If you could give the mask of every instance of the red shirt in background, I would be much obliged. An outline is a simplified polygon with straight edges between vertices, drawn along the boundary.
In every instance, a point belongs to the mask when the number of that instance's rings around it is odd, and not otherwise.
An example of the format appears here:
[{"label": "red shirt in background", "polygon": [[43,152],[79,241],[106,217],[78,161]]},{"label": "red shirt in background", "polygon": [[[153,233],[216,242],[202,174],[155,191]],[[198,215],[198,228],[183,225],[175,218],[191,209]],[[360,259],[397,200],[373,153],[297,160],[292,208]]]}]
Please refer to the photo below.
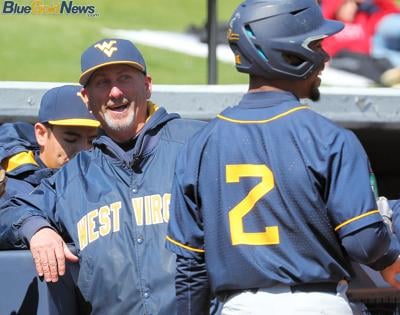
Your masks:
[{"label": "red shirt in background", "polygon": [[[330,37],[326,38],[323,42],[324,49],[332,56],[345,49],[349,51],[366,54],[370,54],[371,48],[371,41],[377,26],[381,19],[386,15],[400,12],[400,8],[396,6],[395,2],[391,0],[375,0],[370,2],[373,8],[370,6],[368,11],[358,10],[356,13],[352,22],[345,22],[345,28],[340,32]],[[322,11],[326,19],[331,19],[338,20],[337,13],[339,9],[347,0],[322,0],[321,5]]]}]

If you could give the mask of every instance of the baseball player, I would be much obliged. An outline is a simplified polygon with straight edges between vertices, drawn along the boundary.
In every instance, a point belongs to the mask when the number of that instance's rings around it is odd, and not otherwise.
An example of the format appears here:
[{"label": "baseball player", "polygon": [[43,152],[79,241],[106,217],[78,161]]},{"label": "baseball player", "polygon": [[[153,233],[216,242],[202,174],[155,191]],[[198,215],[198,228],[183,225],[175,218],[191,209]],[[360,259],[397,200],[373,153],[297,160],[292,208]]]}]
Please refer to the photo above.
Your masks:
[{"label": "baseball player", "polygon": [[80,94],[81,86],[65,85],[50,89],[42,96],[38,116],[38,120],[34,126],[25,122],[7,123],[0,126],[0,161],[8,179],[4,189],[4,194],[0,199],[1,203],[19,193],[29,193],[40,183],[41,179],[49,177],[58,169],[71,159],[76,153],[82,150],[91,148],[93,139],[97,136],[97,129],[100,124],[88,110]]},{"label": "baseball player", "polygon": [[[174,282],[175,270],[175,256],[164,248],[174,167],[177,153],[187,138],[205,124],[199,121],[179,119],[179,115],[169,113],[149,100],[151,95],[152,81],[141,53],[130,41],[119,39],[103,39],[88,47],[82,55],[80,83],[84,86],[82,93],[90,109],[101,124],[101,134],[94,142],[94,148],[89,151],[82,151],[52,177],[43,181],[29,196],[11,199],[0,211],[0,243],[6,241],[29,244],[38,273],[48,282],[54,282],[65,273],[65,259],[74,262],[79,260],[80,268],[77,285],[85,302],[85,309],[79,309],[80,314],[159,314],[172,315],[176,313]],[[77,250],[76,256],[66,247],[65,242],[73,243]]]},{"label": "baseball player", "polygon": [[237,70],[249,74],[249,91],[236,106],[226,109],[188,141],[177,160],[171,203],[171,212],[166,247],[177,254],[176,287],[179,314],[207,314],[210,291],[216,294],[224,304],[222,314],[353,314],[345,294],[352,274],[349,259],[366,264],[382,272],[383,277],[392,285],[400,288],[394,276],[400,271],[399,246],[391,237],[379,213],[369,179],[369,161],[361,145],[353,133],[338,126],[300,103],[301,98],[319,99],[320,74],[329,58],[321,46],[322,39],[342,30],[342,23],[324,19],[316,0],[276,0],[250,1],[242,2],[233,14],[228,32],[228,39],[235,56]]}]

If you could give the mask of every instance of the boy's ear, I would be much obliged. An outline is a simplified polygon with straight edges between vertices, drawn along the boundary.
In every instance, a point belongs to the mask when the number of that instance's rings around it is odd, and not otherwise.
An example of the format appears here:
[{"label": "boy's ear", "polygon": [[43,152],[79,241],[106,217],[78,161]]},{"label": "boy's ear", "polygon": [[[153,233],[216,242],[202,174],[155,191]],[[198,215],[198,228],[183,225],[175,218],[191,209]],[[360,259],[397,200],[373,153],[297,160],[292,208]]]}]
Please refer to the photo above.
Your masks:
[{"label": "boy's ear", "polygon": [[48,135],[48,129],[44,124],[40,123],[36,123],[34,126],[35,137],[36,137],[37,142],[41,147],[45,145],[47,141]]}]

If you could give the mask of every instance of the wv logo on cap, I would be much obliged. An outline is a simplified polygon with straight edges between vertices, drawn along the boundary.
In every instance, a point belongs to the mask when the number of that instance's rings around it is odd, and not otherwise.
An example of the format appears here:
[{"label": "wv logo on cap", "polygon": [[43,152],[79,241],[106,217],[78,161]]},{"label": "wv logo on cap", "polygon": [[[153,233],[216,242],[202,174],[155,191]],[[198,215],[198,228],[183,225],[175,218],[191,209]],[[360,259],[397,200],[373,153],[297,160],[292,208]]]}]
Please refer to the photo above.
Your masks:
[{"label": "wv logo on cap", "polygon": [[115,40],[112,40],[108,42],[105,41],[101,44],[97,43],[94,47],[99,49],[100,50],[109,57],[111,57],[114,52],[118,50],[118,48],[113,46],[117,43],[116,42]]}]

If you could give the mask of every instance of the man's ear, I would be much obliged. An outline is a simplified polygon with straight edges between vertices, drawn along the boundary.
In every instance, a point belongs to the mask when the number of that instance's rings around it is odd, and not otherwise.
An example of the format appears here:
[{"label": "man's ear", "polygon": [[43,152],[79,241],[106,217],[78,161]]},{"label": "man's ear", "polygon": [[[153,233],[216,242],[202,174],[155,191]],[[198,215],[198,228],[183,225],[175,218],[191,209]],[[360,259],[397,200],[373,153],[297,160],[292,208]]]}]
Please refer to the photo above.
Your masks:
[{"label": "man's ear", "polygon": [[82,99],[89,111],[91,111],[89,103],[88,94],[86,88],[83,87],[80,92],[79,95]]},{"label": "man's ear", "polygon": [[49,136],[49,131],[47,127],[43,124],[41,123],[37,123],[34,125],[34,129],[36,140],[40,147],[43,147],[46,143]]},{"label": "man's ear", "polygon": [[150,99],[152,92],[152,79],[150,75],[146,75],[145,79],[146,93],[146,98],[149,99]]}]

